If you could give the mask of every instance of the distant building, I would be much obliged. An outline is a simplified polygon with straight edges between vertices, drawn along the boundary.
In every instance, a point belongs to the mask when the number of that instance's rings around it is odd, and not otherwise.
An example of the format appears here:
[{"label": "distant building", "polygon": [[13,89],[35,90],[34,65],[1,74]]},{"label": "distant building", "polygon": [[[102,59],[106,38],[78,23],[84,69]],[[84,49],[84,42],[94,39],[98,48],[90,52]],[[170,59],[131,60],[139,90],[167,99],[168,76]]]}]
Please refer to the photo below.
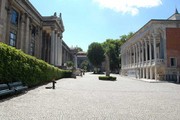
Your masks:
[{"label": "distant building", "polygon": [[82,68],[83,70],[82,66],[83,68],[82,63],[86,61],[88,64],[86,67],[87,67],[86,70],[88,71],[92,71],[93,69],[93,67],[89,60],[87,56],[87,53],[82,51],[78,52],[76,55],[77,61],[76,65],[77,63],[77,68]]},{"label": "distant building", "polygon": [[151,79],[171,79],[173,76],[178,74],[180,70],[180,15],[176,9],[175,15],[174,13],[170,18],[166,19],[155,19],[151,20],[146,24],[139,30],[128,40],[122,45],[121,49],[122,67],[121,74],[123,75],[130,76],[138,78]]},{"label": "distant building", "polygon": [[67,45],[63,41],[63,37],[64,27],[62,19],[61,14],[57,15],[55,12],[53,16],[41,16],[40,14],[29,1],[30,0],[0,0],[0,42],[2,42],[21,50],[28,54],[36,57],[56,66],[62,66],[65,61],[71,58],[71,52],[66,49],[69,49]]},{"label": "distant building", "polygon": [[87,61],[88,61],[87,54],[88,53],[84,52],[80,51],[82,52],[78,52],[76,56],[77,56],[77,67],[80,68],[81,68],[81,66],[82,62],[86,60]]}]

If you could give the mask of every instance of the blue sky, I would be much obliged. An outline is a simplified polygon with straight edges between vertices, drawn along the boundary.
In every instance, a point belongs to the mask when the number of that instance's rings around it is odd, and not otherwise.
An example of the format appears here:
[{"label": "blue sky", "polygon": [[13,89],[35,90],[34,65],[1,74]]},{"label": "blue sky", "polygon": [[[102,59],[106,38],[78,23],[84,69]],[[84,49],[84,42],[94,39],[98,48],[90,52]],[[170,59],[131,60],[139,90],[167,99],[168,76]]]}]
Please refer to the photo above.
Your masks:
[{"label": "blue sky", "polygon": [[166,19],[171,16],[175,11],[175,7],[180,11],[180,0],[42,0],[29,0],[40,13],[41,15],[46,16],[52,16],[56,11],[58,16],[61,11],[65,28],[65,32],[63,34],[63,39],[69,47],[76,46],[81,47],[85,51],[87,51],[89,45],[93,42],[98,42],[102,43],[109,38],[116,39],[120,36],[124,34],[128,34],[130,32],[135,32],[139,29],[151,19]]}]

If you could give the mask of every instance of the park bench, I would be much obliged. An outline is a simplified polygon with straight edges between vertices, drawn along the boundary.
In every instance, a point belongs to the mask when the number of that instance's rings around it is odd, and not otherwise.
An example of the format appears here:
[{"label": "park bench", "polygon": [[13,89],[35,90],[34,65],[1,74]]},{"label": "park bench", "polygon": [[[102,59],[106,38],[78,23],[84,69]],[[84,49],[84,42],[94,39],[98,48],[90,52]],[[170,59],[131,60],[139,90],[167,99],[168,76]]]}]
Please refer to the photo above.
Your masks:
[{"label": "park bench", "polygon": [[22,82],[11,82],[13,83],[8,83],[8,85],[11,90],[15,90],[16,94],[18,92],[22,92],[26,90],[28,87],[23,85]]},{"label": "park bench", "polygon": [[28,87],[23,85],[22,82],[10,82],[12,83],[4,84],[0,84],[0,96],[10,95],[25,91]]},{"label": "park bench", "polygon": [[15,93],[15,90],[11,89],[10,90],[8,84],[0,84],[0,96],[2,96]]}]

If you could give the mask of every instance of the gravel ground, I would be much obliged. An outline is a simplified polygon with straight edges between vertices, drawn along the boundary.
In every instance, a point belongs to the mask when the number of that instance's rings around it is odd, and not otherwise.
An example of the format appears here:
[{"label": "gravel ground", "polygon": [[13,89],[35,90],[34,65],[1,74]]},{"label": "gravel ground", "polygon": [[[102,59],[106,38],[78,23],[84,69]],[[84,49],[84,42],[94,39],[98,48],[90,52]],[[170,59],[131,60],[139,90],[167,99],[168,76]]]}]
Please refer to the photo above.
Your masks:
[{"label": "gravel ground", "polygon": [[0,100],[0,120],[180,120],[180,85],[166,82],[162,83],[151,83],[132,79],[115,75],[113,75],[117,77],[117,81],[104,81],[98,80],[98,76],[90,73],[86,73],[86,75],[82,77],[77,77],[77,79],[70,78],[58,80],[56,86],[55,90],[45,88],[53,85],[49,84],[30,90],[26,93],[6,99]]}]

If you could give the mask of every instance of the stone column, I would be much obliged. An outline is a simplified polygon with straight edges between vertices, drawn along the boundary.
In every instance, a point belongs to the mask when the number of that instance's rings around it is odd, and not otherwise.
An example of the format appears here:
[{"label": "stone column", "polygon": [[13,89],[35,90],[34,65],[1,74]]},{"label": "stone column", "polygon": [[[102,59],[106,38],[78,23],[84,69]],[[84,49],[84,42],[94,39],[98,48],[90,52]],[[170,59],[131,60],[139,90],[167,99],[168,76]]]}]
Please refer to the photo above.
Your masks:
[{"label": "stone column", "polygon": [[125,67],[125,51],[123,51],[123,67]]},{"label": "stone column", "polygon": [[126,64],[126,53],[125,52],[127,51],[124,51],[124,55],[123,53],[124,59],[123,58],[124,62],[123,61],[124,64],[124,68]]},{"label": "stone column", "polygon": [[57,66],[60,66],[60,36],[58,32],[57,41]]},{"label": "stone column", "polygon": [[[34,55],[31,51],[31,47],[32,41],[32,31],[33,27],[32,20],[30,17],[30,21],[29,34],[29,40],[28,44],[29,42],[28,47],[28,54],[35,56],[35,52],[37,52],[35,50],[36,46],[34,46]],[[35,41],[34,40],[34,45],[36,45]],[[36,36],[33,38],[36,39]]]},{"label": "stone column", "polygon": [[157,80],[157,68],[156,65],[154,69],[156,70],[154,70],[155,74],[154,72],[155,76],[155,80]]},{"label": "stone column", "polygon": [[54,55],[55,51],[53,50],[55,50],[54,46],[55,42],[55,33],[54,29],[52,29],[51,36],[51,58],[50,62],[53,66],[55,63],[54,62],[55,58],[54,60],[55,54]]},{"label": "stone column", "polygon": [[43,40],[42,37],[42,27],[39,26],[38,29],[39,33],[38,31],[39,37],[39,44],[38,47],[39,45],[38,52],[39,50],[38,54],[38,57],[41,58],[42,58],[42,43],[43,45],[42,40]]},{"label": "stone column", "polygon": [[129,50],[127,48],[127,60],[126,58],[127,62],[127,66],[129,66]]},{"label": "stone column", "polygon": [[124,52],[124,65],[126,68],[126,49]]},{"label": "stone column", "polygon": [[106,76],[110,76],[110,64],[109,57],[106,53],[105,57],[106,67]]},{"label": "stone column", "polygon": [[150,67],[150,79],[154,78],[153,77],[153,70],[152,69],[154,68]]},{"label": "stone column", "polygon": [[149,72],[147,67],[146,69],[146,79],[149,79],[149,73],[147,72]]},{"label": "stone column", "polygon": [[24,36],[25,26],[25,14],[22,14],[21,19],[21,26],[20,31],[21,29],[20,36],[20,46],[19,44],[20,48],[21,49],[23,50],[23,47],[25,43],[24,42],[25,34]]},{"label": "stone column", "polygon": [[60,35],[60,51],[59,55],[61,56],[59,56],[60,62],[60,66],[62,66],[62,47],[63,47],[62,42],[63,40],[62,39],[63,37],[61,32]]},{"label": "stone column", "polygon": [[132,48],[130,46],[130,68],[132,65]]},{"label": "stone column", "polygon": [[128,49],[128,61],[127,59],[128,63],[128,68],[130,65],[130,49]]},{"label": "stone column", "polygon": [[139,67],[141,64],[141,46],[139,41]]},{"label": "stone column", "polygon": [[128,50],[126,48],[126,65],[128,65]]},{"label": "stone column", "polygon": [[126,68],[128,63],[127,58],[128,60],[127,55],[127,48],[126,51],[126,58],[125,63],[126,61]]},{"label": "stone column", "polygon": [[145,52],[146,62],[147,64],[148,58],[148,50],[147,41],[145,39]]},{"label": "stone column", "polygon": [[135,64],[135,44],[133,47],[134,59],[134,66]]},{"label": "stone column", "polygon": [[10,43],[9,39],[10,29],[11,15],[11,7],[10,5],[7,11],[7,21],[6,26],[7,24],[6,29],[6,36],[5,43],[9,45]]},{"label": "stone column", "polygon": [[46,37],[48,38],[46,38],[47,42],[47,52],[48,50],[47,59],[48,63],[51,63],[51,35],[50,34],[52,33],[48,33]]},{"label": "stone column", "polygon": [[28,16],[26,16],[26,30],[25,39],[24,50],[23,48],[24,52],[28,54],[29,50],[29,41],[30,37],[29,39],[30,35],[30,26],[29,28],[30,24],[30,20]]},{"label": "stone column", "polygon": [[143,39],[141,43],[142,43],[142,64],[144,67],[144,44]]},{"label": "stone column", "polygon": [[156,35],[155,34],[151,34],[153,35],[153,40],[154,52],[154,57],[155,65],[157,60],[156,49]]},{"label": "stone column", "polygon": [[58,37],[57,34],[57,30],[55,33],[55,38],[54,42],[55,40],[54,49],[54,53],[55,51],[54,55],[55,53],[54,60],[55,66],[57,66],[57,63],[58,59],[57,61],[58,56],[57,58],[58,54],[58,50],[57,52],[58,45],[57,40],[58,42],[57,37]]},{"label": "stone column", "polygon": [[136,45],[136,65],[138,62],[138,53],[137,48],[138,50],[137,45],[136,43]]},{"label": "stone column", "polygon": [[139,70],[139,80],[141,78],[142,72],[140,67]]},{"label": "stone column", "polygon": [[148,36],[149,42],[149,48],[150,60],[150,65],[152,61],[152,50],[151,41],[151,37]]}]

